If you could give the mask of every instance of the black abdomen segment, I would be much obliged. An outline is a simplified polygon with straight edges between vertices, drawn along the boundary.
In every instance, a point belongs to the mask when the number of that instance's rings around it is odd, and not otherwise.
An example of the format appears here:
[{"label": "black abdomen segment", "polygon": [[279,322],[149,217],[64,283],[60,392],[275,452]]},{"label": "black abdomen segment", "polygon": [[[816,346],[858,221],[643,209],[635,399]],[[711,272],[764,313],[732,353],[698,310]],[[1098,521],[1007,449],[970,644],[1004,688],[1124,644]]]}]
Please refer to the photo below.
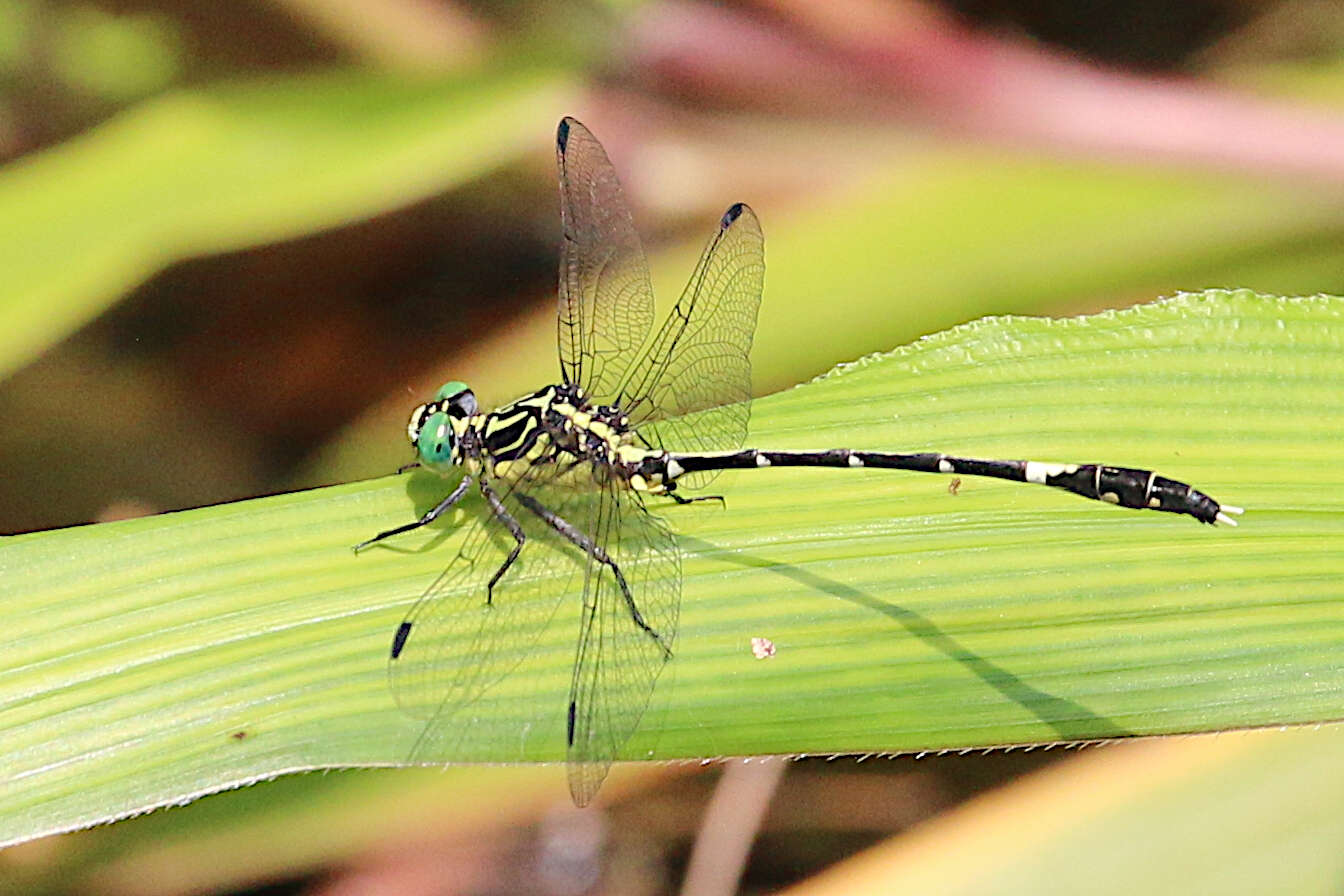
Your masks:
[{"label": "black abdomen segment", "polygon": [[1040,484],[1063,489],[1081,496],[1134,509],[1148,509],[1187,514],[1208,525],[1218,522],[1237,525],[1228,514],[1241,514],[1242,508],[1222,504],[1184,483],[1163,477],[1149,470],[1093,464],[1061,464],[1011,460],[985,460],[955,457],[938,453],[886,453],[838,449],[810,452],[747,450],[726,454],[669,454],[665,460],[667,478],[673,480],[684,473],[726,469],[745,469],[778,466],[799,466],[896,469],[911,471],[987,477]]}]

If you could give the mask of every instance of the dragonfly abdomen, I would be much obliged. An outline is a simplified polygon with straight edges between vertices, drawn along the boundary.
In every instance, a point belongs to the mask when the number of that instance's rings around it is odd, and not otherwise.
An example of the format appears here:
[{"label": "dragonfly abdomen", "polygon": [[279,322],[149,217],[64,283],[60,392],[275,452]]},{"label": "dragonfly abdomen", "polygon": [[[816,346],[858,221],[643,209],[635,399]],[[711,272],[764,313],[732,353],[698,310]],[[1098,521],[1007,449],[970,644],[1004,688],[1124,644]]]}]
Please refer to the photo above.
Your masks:
[{"label": "dragonfly abdomen", "polygon": [[1185,483],[1163,477],[1150,470],[1095,464],[1065,464],[1015,460],[987,460],[957,457],[940,453],[893,453],[834,449],[819,451],[769,451],[750,449],[720,454],[666,454],[664,461],[664,478],[669,482],[686,473],[719,470],[790,466],[896,469],[909,471],[987,477],[1056,487],[1081,496],[1133,509],[1148,509],[1186,514],[1208,525],[1218,522],[1235,525],[1229,514],[1241,514],[1242,508],[1221,504]]}]

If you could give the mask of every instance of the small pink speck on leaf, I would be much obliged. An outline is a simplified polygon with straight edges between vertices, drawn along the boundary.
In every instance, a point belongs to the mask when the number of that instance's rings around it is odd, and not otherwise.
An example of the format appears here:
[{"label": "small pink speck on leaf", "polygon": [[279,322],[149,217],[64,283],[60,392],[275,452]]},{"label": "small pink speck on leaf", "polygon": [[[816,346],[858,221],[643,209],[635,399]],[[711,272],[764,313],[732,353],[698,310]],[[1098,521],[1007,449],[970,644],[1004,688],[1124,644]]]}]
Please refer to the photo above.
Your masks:
[{"label": "small pink speck on leaf", "polygon": [[776,648],[774,644],[770,639],[762,637],[753,637],[751,640],[751,647],[753,655],[758,659],[764,659],[775,656]]}]

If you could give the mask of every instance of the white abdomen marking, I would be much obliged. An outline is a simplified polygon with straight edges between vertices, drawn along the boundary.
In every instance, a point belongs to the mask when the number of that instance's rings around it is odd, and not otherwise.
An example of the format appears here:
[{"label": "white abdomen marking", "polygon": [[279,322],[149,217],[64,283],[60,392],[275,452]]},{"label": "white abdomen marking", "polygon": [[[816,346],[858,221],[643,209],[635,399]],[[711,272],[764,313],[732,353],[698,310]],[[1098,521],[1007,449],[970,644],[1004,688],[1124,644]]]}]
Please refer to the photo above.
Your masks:
[{"label": "white abdomen marking", "polygon": [[1049,477],[1071,474],[1077,471],[1079,465],[1073,464],[1059,464],[1028,461],[1025,467],[1025,481],[1045,485]]}]

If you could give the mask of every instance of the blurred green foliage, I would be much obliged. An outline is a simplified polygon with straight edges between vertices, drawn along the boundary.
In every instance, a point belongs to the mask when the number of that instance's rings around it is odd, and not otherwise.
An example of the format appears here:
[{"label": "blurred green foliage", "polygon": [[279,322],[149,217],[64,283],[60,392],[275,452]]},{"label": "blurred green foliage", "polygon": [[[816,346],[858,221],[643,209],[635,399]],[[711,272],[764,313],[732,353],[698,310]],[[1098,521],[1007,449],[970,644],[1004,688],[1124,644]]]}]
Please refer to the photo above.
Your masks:
[{"label": "blurred green foliage", "polygon": [[478,78],[410,82],[373,72],[339,71],[283,81],[228,85],[207,91],[170,95],[147,103],[77,140],[13,165],[0,174],[0,261],[8,275],[0,313],[0,370],[14,370],[116,300],[129,288],[175,260],[293,237],[381,212],[478,176],[542,141],[519,125],[556,107],[563,95],[556,77],[538,73],[510,73]]},{"label": "blurred green foliage", "polygon": [[[169,87],[181,74],[181,48],[171,19],[153,14],[122,16],[110,14],[94,6],[77,6],[68,10],[60,22],[54,40],[53,69],[68,85],[113,103],[122,103],[139,99]],[[126,65],[127,59],[135,59],[135,65]]]}]

